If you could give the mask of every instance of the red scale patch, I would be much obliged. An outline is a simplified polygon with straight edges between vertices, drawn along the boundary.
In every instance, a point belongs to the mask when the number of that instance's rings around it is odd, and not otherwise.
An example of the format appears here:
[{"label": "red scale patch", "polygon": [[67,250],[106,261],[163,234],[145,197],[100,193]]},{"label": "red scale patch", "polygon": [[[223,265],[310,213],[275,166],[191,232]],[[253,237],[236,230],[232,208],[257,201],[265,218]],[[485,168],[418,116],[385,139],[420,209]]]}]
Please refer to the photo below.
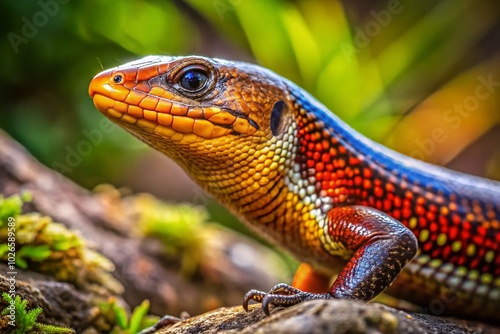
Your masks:
[{"label": "red scale patch", "polygon": [[429,242],[426,243],[422,246],[422,250],[426,253],[427,253],[433,248],[433,244]]},{"label": "red scale patch", "polygon": [[449,259],[449,257],[451,253],[451,247],[447,246],[443,248],[442,254],[442,258],[445,259]]},{"label": "red scale patch", "polygon": [[440,248],[436,248],[434,249],[433,249],[430,256],[434,258],[442,258],[442,253]]},{"label": "red scale patch", "polygon": [[362,177],[358,176],[357,175],[354,179],[354,184],[357,186],[361,185],[363,181]]},{"label": "red scale patch", "polygon": [[371,178],[372,176],[372,171],[370,169],[366,168],[364,168],[363,171],[363,176],[366,178]]},{"label": "red scale patch", "polygon": [[321,161],[326,164],[330,162],[331,160],[331,158],[329,154],[325,153],[323,153],[321,157]]},{"label": "red scale patch", "polygon": [[374,189],[374,195],[377,197],[382,197],[384,194],[384,192],[380,186],[376,186]]},{"label": "red scale patch", "polygon": [[449,226],[448,224],[440,224],[439,222],[440,228],[441,233],[445,233],[448,234]]},{"label": "red scale patch", "polygon": [[479,257],[476,257],[472,259],[469,264],[470,268],[475,269],[479,266],[480,261]]},{"label": "red scale patch", "polygon": [[427,211],[426,216],[429,221],[434,221],[436,217],[434,213],[430,211]]},{"label": "red scale patch", "polygon": [[427,227],[428,222],[427,221],[424,217],[419,217],[418,222],[418,227],[424,229],[428,228]]},{"label": "red scale patch", "polygon": [[482,226],[478,226],[476,230],[476,232],[480,235],[484,237],[484,235],[485,237],[487,232],[486,228],[485,228]]},{"label": "red scale patch", "polygon": [[415,208],[415,213],[420,216],[423,216],[425,213],[425,208],[423,206],[419,205],[418,204]]},{"label": "red scale patch", "polygon": [[405,207],[404,209],[403,207],[402,213],[404,218],[407,219],[411,217],[412,216],[412,212],[409,208]]},{"label": "red scale patch", "polygon": [[448,218],[447,220],[446,216],[441,215],[438,219],[440,224],[443,226],[447,226],[449,223]]},{"label": "red scale patch", "polygon": [[483,244],[484,239],[483,237],[478,235],[474,235],[472,239],[472,242],[479,246]]},{"label": "red scale patch", "polygon": [[450,229],[449,235],[451,240],[456,240],[458,236],[459,230],[457,226],[452,226]]},{"label": "red scale patch", "polygon": [[452,222],[457,225],[461,224],[462,220],[457,214],[453,214],[452,217]]}]

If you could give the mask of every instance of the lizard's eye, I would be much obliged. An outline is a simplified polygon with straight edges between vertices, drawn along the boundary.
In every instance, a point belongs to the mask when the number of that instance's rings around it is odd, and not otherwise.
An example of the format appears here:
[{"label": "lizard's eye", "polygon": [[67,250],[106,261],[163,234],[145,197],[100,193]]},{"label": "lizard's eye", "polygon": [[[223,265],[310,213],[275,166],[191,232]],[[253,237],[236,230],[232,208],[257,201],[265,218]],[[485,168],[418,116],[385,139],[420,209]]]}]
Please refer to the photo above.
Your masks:
[{"label": "lizard's eye", "polygon": [[113,82],[117,84],[121,84],[123,81],[123,75],[121,73],[117,73],[113,78]]},{"label": "lizard's eye", "polygon": [[180,77],[179,83],[182,88],[191,93],[197,92],[203,89],[207,86],[208,80],[208,75],[201,69],[196,67],[191,69],[186,69]]},{"label": "lizard's eye", "polygon": [[202,99],[212,90],[216,87],[217,77],[215,67],[209,62],[203,59],[192,59],[189,63],[185,64],[182,63],[166,75],[166,83],[183,95],[189,98],[196,99]]}]

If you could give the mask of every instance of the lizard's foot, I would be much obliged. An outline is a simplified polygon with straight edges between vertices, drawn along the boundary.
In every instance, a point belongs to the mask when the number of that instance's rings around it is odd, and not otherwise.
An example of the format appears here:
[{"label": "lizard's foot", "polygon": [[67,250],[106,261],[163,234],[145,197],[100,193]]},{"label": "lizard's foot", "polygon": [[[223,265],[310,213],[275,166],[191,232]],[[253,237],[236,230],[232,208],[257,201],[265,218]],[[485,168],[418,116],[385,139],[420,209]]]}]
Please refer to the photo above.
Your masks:
[{"label": "lizard's foot", "polygon": [[262,307],[265,314],[269,316],[269,305],[288,307],[307,300],[320,299],[332,299],[333,295],[329,293],[322,293],[322,294],[306,292],[302,291],[284,283],[281,283],[274,286],[268,293],[256,290],[250,290],[245,296],[243,300],[243,308],[248,312],[248,304],[251,299],[259,303],[262,303]]},{"label": "lizard's foot", "polygon": [[173,325],[184,320],[188,319],[191,316],[186,312],[182,312],[180,318],[174,316],[168,315],[163,316],[156,324],[139,332],[138,334],[151,334],[161,329],[163,329]]}]

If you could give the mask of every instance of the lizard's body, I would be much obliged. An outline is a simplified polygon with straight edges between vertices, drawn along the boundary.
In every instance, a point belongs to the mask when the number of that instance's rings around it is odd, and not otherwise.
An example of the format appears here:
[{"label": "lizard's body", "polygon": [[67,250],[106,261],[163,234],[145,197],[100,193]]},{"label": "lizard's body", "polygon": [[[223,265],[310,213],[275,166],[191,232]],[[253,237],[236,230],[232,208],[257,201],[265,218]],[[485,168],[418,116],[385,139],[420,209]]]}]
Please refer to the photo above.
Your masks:
[{"label": "lizard's body", "polygon": [[[245,303],[252,299],[268,304],[287,305],[313,298],[351,298],[369,300],[382,291],[395,279],[388,292],[418,304],[435,314],[452,314],[488,320],[500,320],[500,183],[462,174],[414,160],[394,152],[359,135],[300,88],[271,72],[254,65],[195,57],[149,57],[99,74],[91,83],[90,92],[98,109],[140,139],[177,161],[195,181],[261,234],[288,250],[303,262],[311,264],[313,268],[296,276],[295,287],[317,291],[326,274],[342,272],[326,294],[303,293],[280,285],[269,294],[253,291],[246,297]],[[418,254],[410,261],[416,251],[415,236],[418,241]]]}]

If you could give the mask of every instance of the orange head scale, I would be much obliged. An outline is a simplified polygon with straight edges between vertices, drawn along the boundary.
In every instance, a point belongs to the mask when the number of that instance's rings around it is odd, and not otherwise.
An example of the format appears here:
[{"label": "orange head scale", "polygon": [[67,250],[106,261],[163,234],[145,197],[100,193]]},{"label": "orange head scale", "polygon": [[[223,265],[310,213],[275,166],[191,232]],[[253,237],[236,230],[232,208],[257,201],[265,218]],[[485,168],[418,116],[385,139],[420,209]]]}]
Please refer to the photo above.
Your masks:
[{"label": "orange head scale", "polygon": [[280,178],[284,160],[290,159],[297,126],[289,113],[294,107],[289,91],[289,82],[270,71],[254,65],[195,56],[185,57],[150,56],[103,72],[94,77],[89,88],[89,93],[99,111],[143,141],[172,158],[184,168],[195,180],[212,193],[231,193],[231,185],[244,188],[251,186],[262,191]]}]

